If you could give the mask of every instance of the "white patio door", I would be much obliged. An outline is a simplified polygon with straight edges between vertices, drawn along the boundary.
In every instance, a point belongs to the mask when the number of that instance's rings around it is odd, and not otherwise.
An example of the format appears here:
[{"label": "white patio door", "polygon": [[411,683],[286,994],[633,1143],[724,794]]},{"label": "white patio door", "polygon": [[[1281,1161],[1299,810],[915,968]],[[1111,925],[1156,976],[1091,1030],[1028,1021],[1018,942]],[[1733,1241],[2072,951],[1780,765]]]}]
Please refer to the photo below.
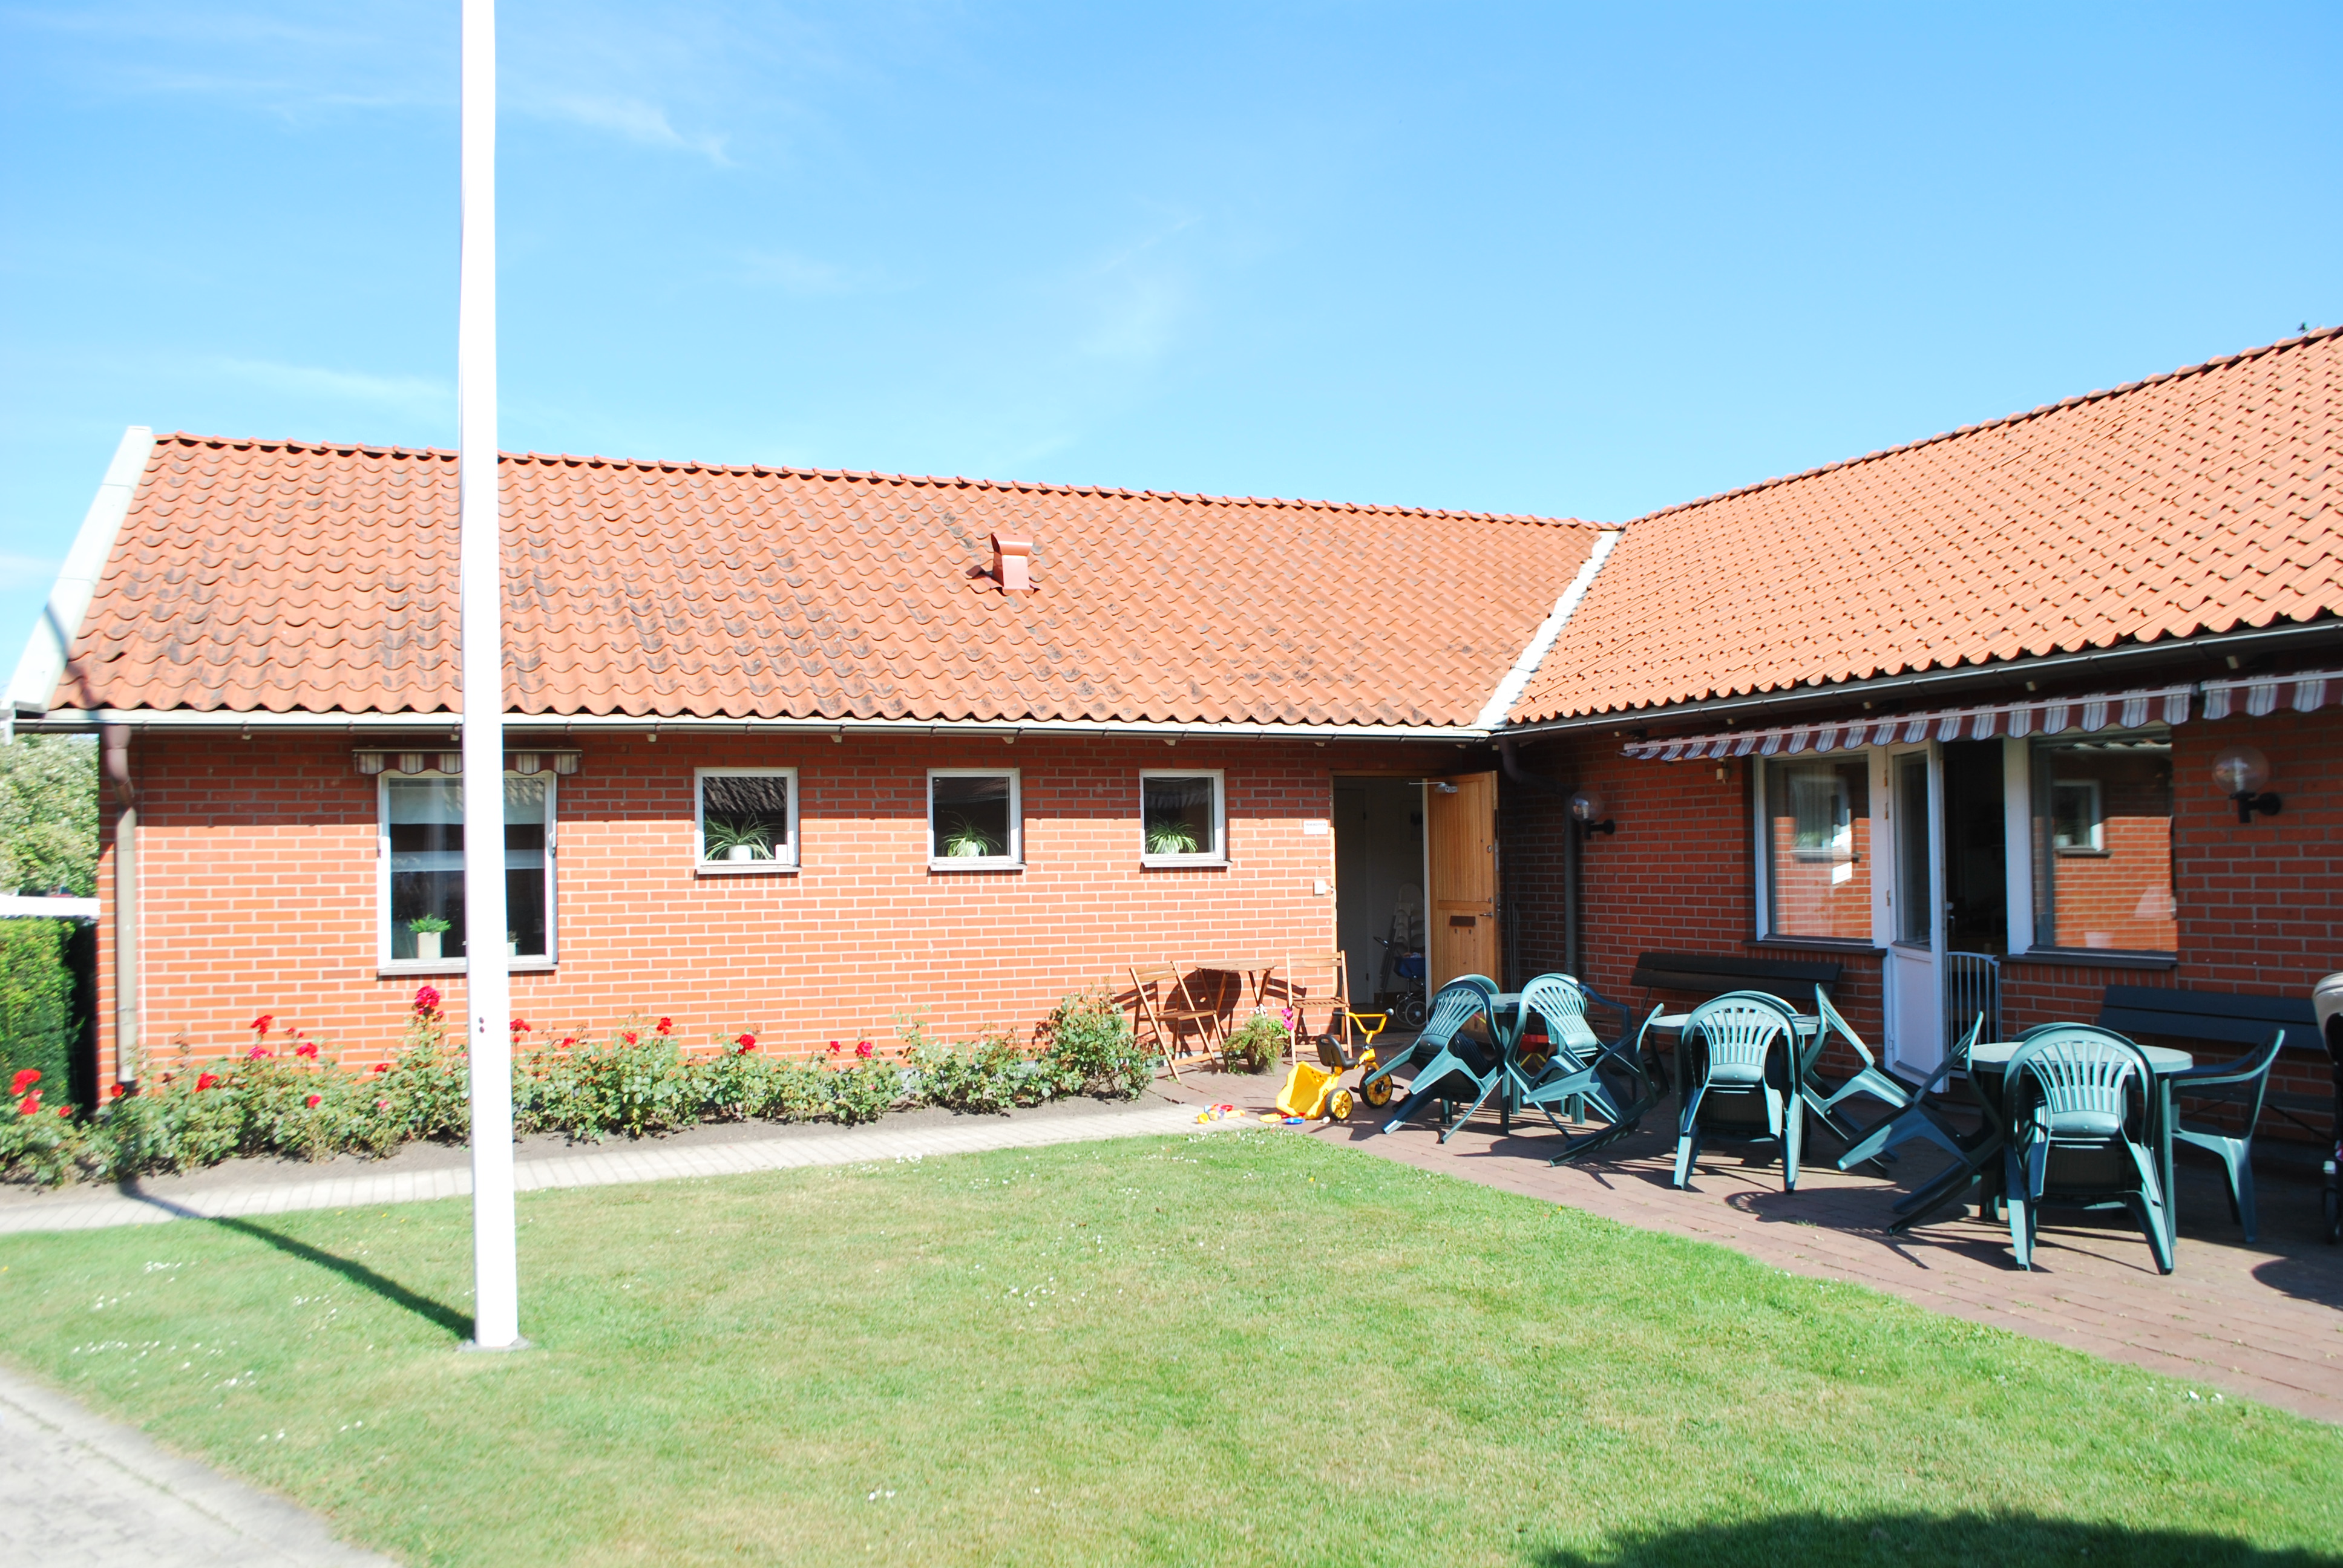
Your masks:
[{"label": "white patio door", "polygon": [[1885,971],[1887,1045],[1891,1061],[1907,1076],[1924,1077],[1936,1070],[1945,1050],[1942,979],[1946,938],[1941,761],[1934,742],[1888,750],[1884,756],[1885,779],[1875,779],[1875,799],[1880,801],[1889,854],[1884,857],[1886,886],[1881,912],[1887,929]]}]

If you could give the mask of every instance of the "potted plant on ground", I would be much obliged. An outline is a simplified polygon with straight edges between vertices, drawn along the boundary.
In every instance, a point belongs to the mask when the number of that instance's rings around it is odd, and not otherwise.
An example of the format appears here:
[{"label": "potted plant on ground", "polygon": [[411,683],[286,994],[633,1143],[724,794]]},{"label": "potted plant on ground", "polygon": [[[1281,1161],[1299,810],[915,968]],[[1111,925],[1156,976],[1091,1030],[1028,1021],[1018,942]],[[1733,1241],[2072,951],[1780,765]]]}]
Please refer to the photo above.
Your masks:
[{"label": "potted plant on ground", "polygon": [[759,859],[770,859],[773,852],[769,827],[755,821],[717,818],[707,820],[704,832],[704,859],[709,860],[726,859],[734,862],[745,862]]},{"label": "potted plant on ground", "polygon": [[427,914],[410,920],[407,926],[415,938],[417,960],[436,961],[442,958],[443,935],[450,929],[450,922],[446,917],[435,914]]},{"label": "potted plant on ground", "polygon": [[1258,1008],[1224,1038],[1222,1054],[1225,1070],[1256,1073],[1267,1071],[1279,1062],[1290,1037],[1289,1025],[1265,1009]]}]

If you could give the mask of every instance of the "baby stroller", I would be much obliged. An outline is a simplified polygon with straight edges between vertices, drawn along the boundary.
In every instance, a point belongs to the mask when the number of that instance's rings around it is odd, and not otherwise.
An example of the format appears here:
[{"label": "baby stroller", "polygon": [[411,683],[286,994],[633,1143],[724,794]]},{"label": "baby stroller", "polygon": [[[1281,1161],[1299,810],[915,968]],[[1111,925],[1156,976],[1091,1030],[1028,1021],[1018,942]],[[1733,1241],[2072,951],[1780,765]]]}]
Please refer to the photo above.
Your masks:
[{"label": "baby stroller", "polygon": [[1422,1030],[1428,1014],[1428,968],[1425,950],[1425,933],[1421,890],[1412,883],[1402,888],[1396,898],[1385,937],[1375,939],[1383,950],[1374,1000],[1376,1008],[1389,1012],[1402,1030]]},{"label": "baby stroller", "polygon": [[2335,973],[2324,978],[2313,990],[2313,1007],[2332,1068],[2336,1099],[2334,1121],[2330,1131],[2334,1141],[2324,1162],[2323,1213],[2328,1243],[2332,1244],[2343,1238],[2343,1191],[2338,1190],[2338,1166],[2343,1166],[2343,973]]}]

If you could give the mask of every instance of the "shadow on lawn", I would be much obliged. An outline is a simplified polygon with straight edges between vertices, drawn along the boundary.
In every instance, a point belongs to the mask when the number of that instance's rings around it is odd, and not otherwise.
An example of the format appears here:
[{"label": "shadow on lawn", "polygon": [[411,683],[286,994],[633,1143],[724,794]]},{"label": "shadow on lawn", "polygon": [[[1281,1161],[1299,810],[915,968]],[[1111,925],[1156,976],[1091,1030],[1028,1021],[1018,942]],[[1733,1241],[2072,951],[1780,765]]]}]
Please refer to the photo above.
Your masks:
[{"label": "shadow on lawn", "polygon": [[251,1237],[273,1248],[328,1271],[448,1331],[458,1339],[468,1339],[472,1332],[472,1319],[453,1308],[412,1291],[362,1264],[277,1232],[244,1218],[218,1217],[209,1222]]},{"label": "shadow on lawn", "polygon": [[1593,1553],[1544,1550],[1528,1559],[1539,1568],[1660,1568],[1664,1565],[1698,1564],[1704,1568],[1779,1568],[1782,1563],[1927,1563],[1990,1564],[2051,1562],[2094,1564],[2241,1564],[2255,1568],[2301,1568],[2343,1562],[2343,1558],[2301,1549],[2265,1550],[2228,1536],[2178,1531],[2149,1531],[2010,1513],[1939,1517],[1882,1514],[1846,1520],[1803,1513],[1741,1523],[1700,1524],[1631,1535]]}]

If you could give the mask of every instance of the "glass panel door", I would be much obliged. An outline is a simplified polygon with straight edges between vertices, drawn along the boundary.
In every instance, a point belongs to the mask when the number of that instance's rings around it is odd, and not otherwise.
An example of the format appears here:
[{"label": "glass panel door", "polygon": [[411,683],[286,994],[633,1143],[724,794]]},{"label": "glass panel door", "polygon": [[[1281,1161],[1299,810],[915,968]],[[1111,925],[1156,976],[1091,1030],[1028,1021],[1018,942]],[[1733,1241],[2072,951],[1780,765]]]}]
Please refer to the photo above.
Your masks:
[{"label": "glass panel door", "polygon": [[1894,865],[1886,908],[1892,937],[1886,963],[1890,1059],[1908,1074],[1923,1075],[1934,1071],[1943,1051],[1940,961],[1943,945],[1941,884],[1940,765],[1935,746],[1890,753],[1887,814]]}]

